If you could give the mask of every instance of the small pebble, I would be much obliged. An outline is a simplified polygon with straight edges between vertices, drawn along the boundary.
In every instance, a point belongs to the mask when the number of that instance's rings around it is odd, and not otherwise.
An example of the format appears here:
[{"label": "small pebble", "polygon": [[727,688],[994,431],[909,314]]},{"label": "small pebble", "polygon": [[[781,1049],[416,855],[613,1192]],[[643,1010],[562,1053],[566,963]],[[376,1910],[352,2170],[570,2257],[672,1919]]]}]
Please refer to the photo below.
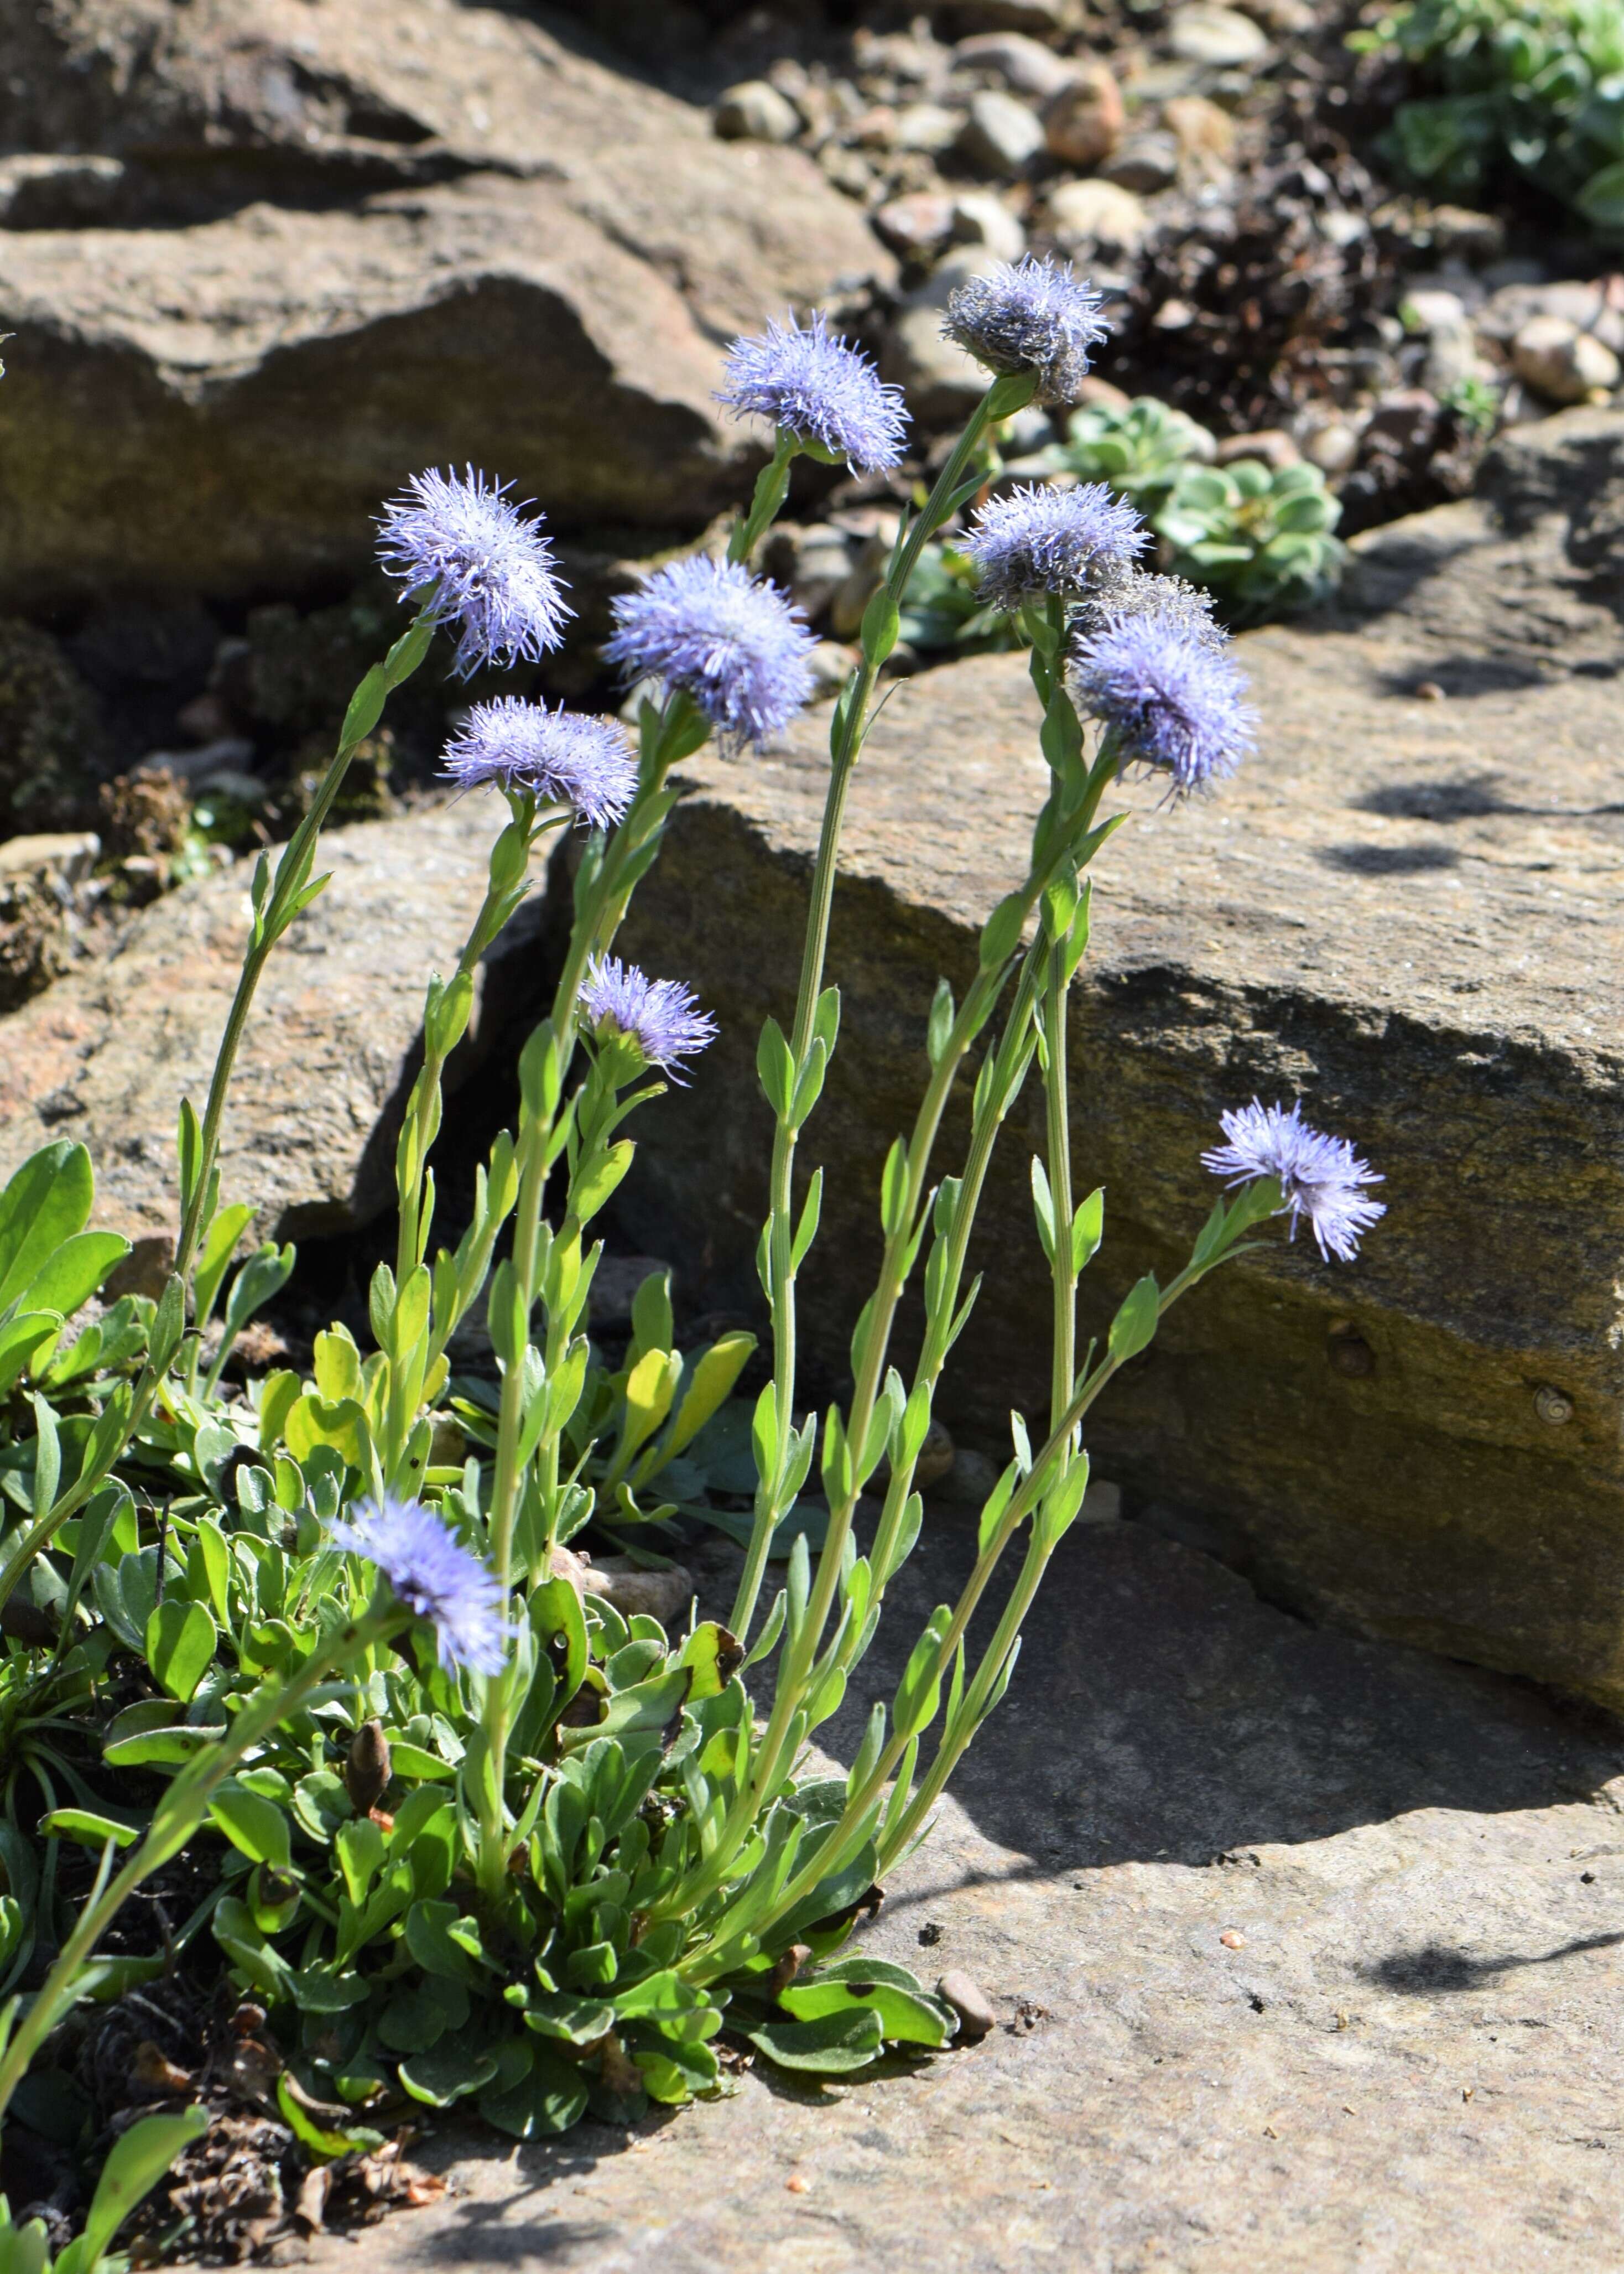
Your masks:
[{"label": "small pebble", "polygon": [[1116,79],[1107,65],[1096,61],[1087,64],[1072,81],[1050,98],[1043,111],[1043,131],[1049,154],[1064,164],[1091,169],[1110,155],[1121,142],[1125,127],[1125,107]]},{"label": "small pebble", "polygon": [[962,1970],[955,1969],[945,1973],[936,1983],[936,1994],[953,2010],[959,2021],[959,2040],[964,2044],[978,2043],[993,2030],[997,2017],[989,1999],[974,1979]]},{"label": "small pebble", "polygon": [[1027,105],[1010,94],[996,90],[981,90],[972,98],[967,119],[958,139],[958,148],[972,166],[998,178],[1013,178],[1022,174],[1044,148],[1044,129]]},{"label": "small pebble", "polygon": [[1268,51],[1269,42],[1263,30],[1248,16],[1208,0],[1192,0],[1174,11],[1169,26],[1169,41],[1173,54],[1180,60],[1213,68],[1237,67],[1257,64]]},{"label": "small pebble", "polygon": [[1232,1950],[1238,1950],[1245,1947],[1245,1938],[1239,1931],[1229,1930],[1221,1933],[1219,1939],[1222,1946]]},{"label": "small pebble", "polygon": [[1141,195],[1153,195],[1172,186],[1178,177],[1179,145],[1171,132],[1151,131],[1130,136],[1101,168],[1101,178]]},{"label": "small pebble", "polygon": [[799,132],[801,121],[793,104],[767,80],[744,81],[725,91],[714,113],[714,131],[720,139],[756,140],[778,144],[790,142]]},{"label": "small pebble", "polygon": [[1620,383],[1620,359],[1604,343],[1560,315],[1535,315],[1518,330],[1512,346],[1513,363],[1518,376],[1538,393],[1559,403],[1576,403],[1609,392]]},{"label": "small pebble", "polygon": [[958,42],[954,53],[955,64],[981,71],[1002,80],[1012,92],[1041,100],[1054,95],[1075,77],[1076,66],[1038,41],[1017,31],[976,34]]}]

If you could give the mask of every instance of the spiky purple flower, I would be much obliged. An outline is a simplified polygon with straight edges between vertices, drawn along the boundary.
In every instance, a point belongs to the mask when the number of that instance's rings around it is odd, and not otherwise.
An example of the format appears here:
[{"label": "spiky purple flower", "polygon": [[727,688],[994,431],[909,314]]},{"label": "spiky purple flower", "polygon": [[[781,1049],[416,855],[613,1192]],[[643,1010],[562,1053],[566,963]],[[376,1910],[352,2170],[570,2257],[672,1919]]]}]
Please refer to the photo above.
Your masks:
[{"label": "spiky purple flower", "polygon": [[1243,699],[1248,681],[1222,644],[1169,613],[1159,611],[1121,618],[1081,642],[1073,653],[1073,683],[1081,704],[1111,730],[1122,764],[1143,764],[1170,774],[1174,792],[1182,795],[1231,773],[1253,746],[1256,713]]},{"label": "spiky purple flower", "polygon": [[650,979],[640,968],[610,955],[591,964],[582,990],[583,1006],[603,1040],[624,1038],[635,1044],[643,1060],[680,1079],[675,1072],[676,1062],[703,1049],[718,1034],[714,1018],[701,1010],[692,991],[678,980]]},{"label": "spiky purple flower", "polygon": [[494,781],[503,787],[529,789],[542,802],[568,802],[590,826],[606,827],[620,817],[635,791],[637,770],[619,722],[505,696],[472,706],[444,750],[442,772],[463,789]]},{"label": "spiky purple flower", "polygon": [[1015,264],[1001,263],[984,275],[968,278],[949,295],[942,334],[995,373],[1008,375],[1028,371],[1037,373],[1036,400],[1056,405],[1074,402],[1089,368],[1089,350],[1108,337],[1108,328],[1100,321],[1101,297],[1065,262],[1026,255]]},{"label": "spiky purple flower", "polygon": [[817,312],[803,330],[791,314],[784,325],[771,321],[764,335],[740,337],[728,352],[725,385],[716,398],[741,416],[761,416],[834,460],[845,460],[853,471],[869,474],[895,466],[901,457],[906,415],[900,388],[883,383],[870,361],[840,337],[829,335],[825,317]]},{"label": "spiky purple flower", "polygon": [[487,1676],[500,1671],[510,1630],[503,1618],[500,1585],[485,1566],[452,1535],[440,1517],[420,1503],[387,1497],[359,1506],[357,1522],[340,1520],[329,1526],[334,1546],[373,1562],[400,1601],[434,1627],[440,1663],[449,1672],[459,1666]]},{"label": "spiky purple flower", "polygon": [[1294,1239],[1299,1218],[1306,1216],[1323,1256],[1352,1261],[1360,1239],[1386,1211],[1384,1203],[1363,1197],[1362,1188],[1384,1179],[1356,1154],[1350,1142],[1316,1131],[1302,1120],[1300,1103],[1288,1111],[1278,1104],[1265,1108],[1255,1096],[1249,1105],[1221,1114],[1221,1125],[1228,1143],[1202,1154],[1203,1165],[1234,1186],[1269,1176],[1279,1179]]},{"label": "spiky purple flower", "polygon": [[1079,594],[1121,573],[1150,540],[1136,508],[1101,483],[1067,488],[1033,485],[989,501],[975,516],[965,546],[976,565],[982,592],[992,605],[1011,612],[1038,593]]},{"label": "spiky purple flower", "polygon": [[801,612],[774,584],[754,578],[743,566],[696,554],[668,563],[650,575],[637,591],[617,598],[612,605],[617,629],[603,651],[632,681],[650,676],[688,693],[726,745],[760,744],[805,706],[814,689],[808,658],[815,641]]},{"label": "spiky purple flower", "polygon": [[431,470],[410,478],[402,494],[387,503],[380,520],[379,556],[385,572],[403,583],[402,600],[427,605],[434,622],[459,627],[455,668],[463,677],[481,665],[535,661],[559,645],[570,614],[548,538],[542,532],[539,518],[526,520],[507,494],[511,485],[496,484],[470,465],[462,476]]}]

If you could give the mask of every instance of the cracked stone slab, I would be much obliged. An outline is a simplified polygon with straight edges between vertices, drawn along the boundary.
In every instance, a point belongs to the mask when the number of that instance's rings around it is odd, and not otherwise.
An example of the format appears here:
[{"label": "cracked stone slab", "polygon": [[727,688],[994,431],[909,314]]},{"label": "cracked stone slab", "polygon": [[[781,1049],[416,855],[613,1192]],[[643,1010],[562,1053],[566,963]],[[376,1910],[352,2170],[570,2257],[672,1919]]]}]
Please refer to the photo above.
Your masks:
[{"label": "cracked stone slab", "polygon": [[[1083,1334],[1100,1333],[1132,1278],[1177,1269],[1213,1197],[1199,1158],[1226,1103],[1300,1096],[1312,1122],[1353,1138],[1383,1174],[1389,1211],[1354,1269],[1323,1266],[1308,1239],[1269,1243],[1171,1314],[1153,1352],[1114,1385],[1090,1420],[1100,1464],[1139,1500],[1181,1503],[1197,1533],[1288,1600],[1372,1631],[1624,1700],[1624,1330],[1617,1292],[1624,1249],[1624,804],[1618,780],[1620,617],[1624,611],[1624,416],[1581,410],[1507,435],[1491,456],[1482,495],[1366,535],[1339,615],[1251,634],[1240,644],[1263,720],[1259,754],[1212,798],[1169,809],[1153,782],[1123,793],[1133,820],[1099,859],[1093,945],[1074,1000],[1071,1062],[1076,1186],[1107,1188],[1106,1244],[1082,1283]],[[1046,779],[1023,659],[993,655],[901,683],[878,718],[853,789],[830,968],[844,988],[841,1046],[800,1159],[828,1164],[821,1233],[801,1279],[815,1397],[834,1393],[877,1256],[880,1168],[924,1081],[924,1020],[938,969],[963,990],[984,915],[1018,881]],[[635,903],[626,944],[649,968],[680,971],[722,1026],[688,1089],[662,1100],[622,1198],[628,1238],[673,1259],[696,1303],[751,1311],[768,1126],[752,1072],[761,1020],[789,1018],[826,770],[827,714],[812,714],[761,758],[694,761],[667,850]],[[971,1265],[991,1267],[944,1394],[969,1436],[1007,1445],[1007,1410],[1047,1403],[1049,1300],[1026,1192],[1027,1156],[1042,1144],[1041,1095],[1032,1082],[1007,1125]],[[945,1173],[963,1156],[964,1101],[936,1157]]]},{"label": "cracked stone slab", "polygon": [[579,26],[501,8],[391,0],[381,23],[377,0],[63,0],[18,27],[0,99],[0,143],[34,156],[94,154],[115,169],[85,226],[81,176],[58,225],[0,229],[0,327],[12,335],[0,402],[0,603],[37,610],[124,591],[238,599],[328,590],[367,566],[379,502],[422,466],[473,459],[535,497],[560,531],[585,538],[641,531],[669,543],[743,492],[760,447],[715,404],[726,338],[773,315],[894,273],[861,215],[801,151],[718,142],[706,113],[610,64]]},{"label": "cracked stone slab", "polygon": [[[507,813],[497,793],[477,792],[451,806],[335,831],[321,839],[316,866],[333,878],[270,957],[247,1024],[223,1126],[221,1156],[224,1197],[255,1204],[263,1237],[334,1232],[369,1220],[392,1201],[394,1133],[418,1061],[425,986],[431,969],[449,970],[485,895],[488,847]],[[175,1227],[174,1146],[180,1099],[190,1096],[200,1112],[249,935],[251,864],[244,860],[224,873],[181,887],[140,913],[109,960],[73,972],[0,1022],[0,1181],[40,1146],[64,1135],[88,1146],[97,1177],[94,1223],[139,1239]],[[478,1059],[482,1030],[505,995],[506,957],[530,945],[539,909],[532,905],[503,937],[501,960],[482,967],[472,1030],[447,1071],[453,1084]]]}]

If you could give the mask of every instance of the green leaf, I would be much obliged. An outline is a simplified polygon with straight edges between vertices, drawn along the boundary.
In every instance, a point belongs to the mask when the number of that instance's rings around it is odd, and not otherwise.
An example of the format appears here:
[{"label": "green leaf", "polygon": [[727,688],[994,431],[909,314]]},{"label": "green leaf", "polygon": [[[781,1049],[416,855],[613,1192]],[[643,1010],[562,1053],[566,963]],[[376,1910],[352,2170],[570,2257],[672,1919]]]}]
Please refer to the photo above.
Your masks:
[{"label": "green leaf", "polygon": [[987,971],[1005,961],[1018,948],[1027,914],[1026,896],[1019,890],[1008,895],[996,905],[988,919],[981,934],[979,954],[981,968]]},{"label": "green leaf", "polygon": [[389,689],[389,681],[383,664],[372,665],[350,699],[341,730],[341,746],[350,749],[372,731],[381,716]]},{"label": "green leaf", "polygon": [[367,1816],[360,1816],[338,1826],[334,1834],[334,1845],[350,1902],[358,1909],[365,1903],[371,1884],[385,1863],[387,1849],[383,1830]]},{"label": "green leaf", "polygon": [[332,1842],[340,1826],[352,1818],[354,1810],[342,1779],[335,1771],[321,1769],[311,1773],[296,1783],[292,1805],[293,1812],[304,1830],[321,1844]]},{"label": "green leaf", "polygon": [[498,2076],[500,2065],[494,2052],[469,2044],[462,2032],[455,2039],[444,2040],[432,2051],[409,2057],[399,2064],[397,2072],[402,2084],[413,2097],[434,2107],[447,2107],[458,2098],[481,2090]]},{"label": "green leaf", "polygon": [[1098,1188],[1077,1207],[1072,1219],[1071,1243],[1073,1271],[1080,1274],[1097,1251],[1102,1239],[1104,1197],[1104,1188]]},{"label": "green leaf", "polygon": [[0,1192],[0,1313],[9,1310],[58,1248],[83,1231],[92,1210],[94,1178],[86,1147],[61,1139],[36,1151],[21,1164]]},{"label": "green leaf", "polygon": [[250,1204],[239,1203],[221,1211],[213,1223],[202,1246],[193,1280],[194,1295],[193,1308],[194,1320],[200,1325],[210,1317],[218,1291],[236,1247],[255,1211]]},{"label": "green leaf", "polygon": [[277,2077],[277,2098],[280,2113],[303,2147],[319,2161],[332,2161],[362,2149],[381,2145],[381,2135],[363,2127],[342,2132],[321,2125],[293,2092],[289,2071],[283,2069]]},{"label": "green leaf", "polygon": [[1160,1291],[1154,1275],[1147,1275],[1136,1284],[1124,1300],[1111,1323],[1109,1334],[1109,1354],[1119,1366],[1143,1351],[1154,1337],[1159,1321]]},{"label": "green leaf", "polygon": [[295,1999],[302,2011],[327,2014],[344,2011],[366,2002],[370,1992],[367,1979],[354,1970],[342,1973],[327,1967],[314,1967],[294,1972],[290,1984]]},{"label": "green leaf", "polygon": [[1055,1247],[1055,1214],[1053,1199],[1047,1173],[1041,1157],[1034,1155],[1031,1163],[1031,1182],[1034,1210],[1040,1239],[1045,1260],[1052,1265]]},{"label": "green leaf", "polygon": [[933,1611],[912,1653],[895,1698],[892,1714],[893,1728],[897,1736],[906,1739],[929,1725],[936,1711],[940,1695],[942,1645],[953,1618],[951,1606],[940,1605]]},{"label": "green leaf", "polygon": [[57,1313],[20,1313],[0,1326],[0,1394],[10,1389],[27,1367],[44,1353],[62,1332],[64,1320]]},{"label": "green leaf", "polygon": [[756,1067],[761,1087],[775,1114],[782,1120],[788,1115],[795,1074],[794,1060],[788,1043],[777,1020],[770,1017],[764,1023],[757,1043]]},{"label": "green leaf", "polygon": [[1586,181],[1574,200],[1575,206],[1596,226],[1611,230],[1624,226],[1624,159],[1600,169]]},{"label": "green leaf", "polygon": [[213,1660],[219,1635],[209,1611],[202,1603],[171,1595],[149,1616],[145,1633],[146,1657],[154,1676],[167,1691],[184,1705],[191,1699]]},{"label": "green leaf", "polygon": [[877,2013],[885,2040],[940,2047],[954,2035],[956,2024],[952,2011],[939,2000],[929,1997],[906,1969],[856,1956],[820,1970],[816,1977],[800,1979],[780,1993],[778,2002],[785,2011],[798,2020],[808,2021],[866,2007]]},{"label": "green leaf", "polygon": [[569,2130],[586,2111],[588,2085],[579,2068],[537,2046],[530,2072],[519,2083],[503,2090],[484,2092],[478,2105],[481,2116],[498,2129],[523,2142],[557,2135]]},{"label": "green leaf", "polygon": [[864,611],[860,628],[860,638],[864,653],[875,664],[882,663],[889,657],[897,644],[899,629],[899,613],[897,602],[889,590],[883,584],[872,596]]},{"label": "green leaf", "polygon": [[678,1408],[670,1440],[664,1450],[667,1458],[681,1451],[724,1404],[756,1345],[756,1337],[747,1332],[738,1331],[722,1336],[695,1364],[688,1388]]},{"label": "green leaf", "polygon": [[889,1238],[900,1229],[905,1218],[909,1185],[909,1168],[907,1145],[901,1137],[897,1137],[889,1150],[882,1174],[881,1194],[881,1226]]},{"label": "green leaf", "polygon": [[[464,1942],[478,1938],[472,1921],[462,1922],[458,1906],[450,1901],[415,1901],[405,1916],[404,1934],[407,1947],[425,1971],[472,1986],[477,1977],[476,1966]],[[454,1939],[452,1931],[462,1923],[469,1931],[462,1940]]]},{"label": "green leaf", "polygon": [[620,1140],[604,1149],[583,1171],[571,1182],[568,1202],[572,1212],[583,1225],[610,1198],[630,1167],[635,1148],[629,1141]]},{"label": "green leaf", "polygon": [[214,1822],[238,1850],[255,1861],[285,1872],[291,1862],[290,1829],[287,1815],[272,1801],[229,1781],[222,1785],[210,1802],[210,1813]]},{"label": "green leaf", "polygon": [[144,1824],[138,1822],[125,1822],[83,1808],[65,1807],[50,1811],[40,1819],[40,1828],[47,1836],[67,1837],[100,1850],[111,1839],[120,1849],[132,1845],[142,1836]]},{"label": "green leaf", "polygon": [[524,2014],[526,2026],[539,2035],[581,2045],[592,2044],[615,2025],[615,2008],[604,2000],[551,1992],[532,2000]]},{"label": "green leaf", "polygon": [[870,2006],[859,2006],[801,2022],[768,2022],[744,2033],[756,2050],[783,2067],[814,2074],[846,2074],[867,2066],[882,2050],[884,2034],[879,2014]]},{"label": "green leaf", "polygon": [[31,1398],[36,1426],[35,1457],[32,1496],[32,1512],[36,1522],[45,1518],[55,1502],[61,1475],[61,1449],[55,1412],[45,1397],[36,1393]]},{"label": "green leaf", "polygon": [[131,1252],[129,1240],[111,1232],[82,1232],[64,1240],[39,1270],[19,1299],[22,1311],[53,1310],[66,1317],[79,1309],[98,1289],[114,1265]]},{"label": "green leaf", "polygon": [[203,2107],[192,2107],[177,2115],[144,2116],[118,2136],[109,2151],[87,2213],[82,2239],[87,2271],[95,2268],[124,2219],[141,2202],[181,2153],[207,2129],[209,2119]]}]

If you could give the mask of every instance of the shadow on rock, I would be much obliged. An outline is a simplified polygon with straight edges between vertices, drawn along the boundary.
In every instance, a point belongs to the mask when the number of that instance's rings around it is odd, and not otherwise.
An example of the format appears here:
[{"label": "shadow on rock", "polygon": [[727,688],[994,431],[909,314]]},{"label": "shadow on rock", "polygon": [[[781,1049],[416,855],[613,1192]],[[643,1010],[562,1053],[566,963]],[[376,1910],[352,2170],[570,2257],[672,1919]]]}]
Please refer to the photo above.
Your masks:
[{"label": "shadow on rock", "polygon": [[[985,1837],[1032,1859],[1040,1873],[1138,1859],[1205,1866],[1248,1844],[1311,1841],[1428,1807],[1495,1813],[1590,1796],[1624,1769],[1624,1734],[1598,1709],[1566,1706],[1530,1684],[1410,1650],[1317,1630],[1259,1600],[1245,1582],[1207,1555],[1133,1524],[1074,1531],[1058,1552],[1026,1625],[1021,1658],[1004,1704],[988,1723],[955,1777],[952,1792]],[[973,1526],[944,1510],[927,1519],[921,1547],[891,1590],[879,1643],[853,1685],[828,1748],[844,1758],[854,1751],[875,1698],[890,1698],[906,1652],[934,1602],[953,1600],[973,1558]],[[997,1588],[972,1631],[973,1649],[998,1615]]]},{"label": "shadow on rock", "polygon": [[1430,1943],[1410,1951],[1395,1952],[1378,1962],[1355,1969],[1361,1979],[1398,1994],[1426,1995],[1477,1990],[1519,1969],[1552,1964],[1581,1953],[1615,1946],[1624,1942],[1624,1931],[1576,1939],[1547,1951],[1529,1955],[1507,1954],[1497,1957],[1479,1957],[1444,1944]]}]

